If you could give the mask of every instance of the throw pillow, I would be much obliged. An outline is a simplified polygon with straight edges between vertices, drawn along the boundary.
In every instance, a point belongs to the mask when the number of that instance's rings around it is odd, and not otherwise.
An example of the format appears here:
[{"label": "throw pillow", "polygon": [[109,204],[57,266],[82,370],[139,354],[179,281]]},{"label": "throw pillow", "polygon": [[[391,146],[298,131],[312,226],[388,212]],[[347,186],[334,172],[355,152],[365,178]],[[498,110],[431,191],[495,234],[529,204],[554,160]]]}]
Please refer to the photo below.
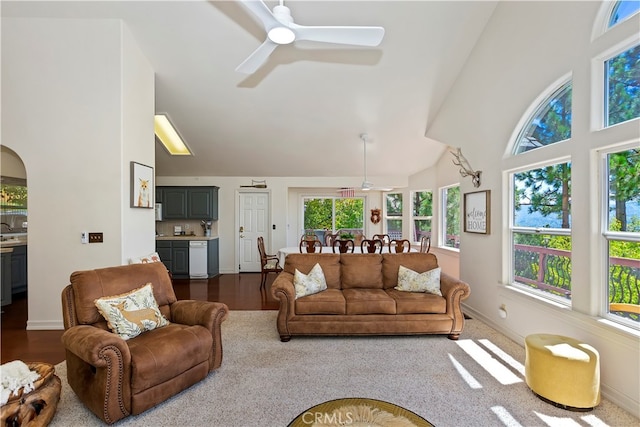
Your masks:
[{"label": "throw pillow", "polygon": [[418,273],[401,265],[398,272],[398,285],[394,288],[401,291],[416,292],[424,292],[442,296],[440,289],[440,276],[441,270],[439,267],[422,273]]},{"label": "throw pillow", "polygon": [[152,330],[169,324],[169,322],[161,313],[153,294],[153,288],[151,283],[148,283],[142,287],[120,295],[103,297],[95,300],[94,302],[99,311],[107,322],[110,329],[121,337],[126,340],[137,336],[146,331]]},{"label": "throw pillow", "polygon": [[130,264],[149,263],[157,262],[161,262],[161,260],[158,253],[156,252],[151,253],[151,254],[137,258],[131,258],[130,260]]},{"label": "throw pillow", "polygon": [[296,299],[305,296],[317,293],[327,289],[326,279],[319,263],[316,263],[307,276],[296,269],[294,275],[294,285],[296,293]]}]

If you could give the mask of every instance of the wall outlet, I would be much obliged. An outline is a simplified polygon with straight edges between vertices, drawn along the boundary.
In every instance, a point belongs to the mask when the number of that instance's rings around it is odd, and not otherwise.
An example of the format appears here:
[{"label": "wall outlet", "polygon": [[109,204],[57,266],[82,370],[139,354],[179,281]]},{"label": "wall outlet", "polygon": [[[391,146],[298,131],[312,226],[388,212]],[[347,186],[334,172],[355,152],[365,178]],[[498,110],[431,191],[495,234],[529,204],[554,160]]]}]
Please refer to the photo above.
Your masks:
[{"label": "wall outlet", "polygon": [[85,231],[81,232],[81,242],[82,244],[86,244],[89,243],[89,233]]}]

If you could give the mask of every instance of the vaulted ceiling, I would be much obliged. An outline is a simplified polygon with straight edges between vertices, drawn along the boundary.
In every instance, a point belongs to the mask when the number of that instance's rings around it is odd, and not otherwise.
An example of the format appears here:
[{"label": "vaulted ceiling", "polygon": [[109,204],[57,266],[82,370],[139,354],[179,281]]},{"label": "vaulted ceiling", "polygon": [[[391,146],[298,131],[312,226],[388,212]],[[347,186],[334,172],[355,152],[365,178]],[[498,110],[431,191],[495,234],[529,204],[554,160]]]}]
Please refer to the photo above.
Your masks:
[{"label": "vaulted ceiling", "polygon": [[[292,1],[285,1],[296,23],[303,25],[372,25],[385,27],[385,35],[379,47],[362,48],[312,42],[300,42],[278,47],[263,67],[250,76],[236,72],[235,68],[265,40],[262,24],[237,1],[145,1],[1,2],[2,17],[22,17],[123,19],[156,72],[156,112],[167,113],[194,153],[193,157],[170,157],[158,144],[156,151],[156,174],[163,176],[277,176],[308,177],[363,176],[363,144],[359,134],[367,133],[370,141],[367,147],[367,170],[373,175],[409,175],[431,167],[447,146],[424,136],[496,7],[497,1]],[[265,1],[272,8],[279,2]]]}]

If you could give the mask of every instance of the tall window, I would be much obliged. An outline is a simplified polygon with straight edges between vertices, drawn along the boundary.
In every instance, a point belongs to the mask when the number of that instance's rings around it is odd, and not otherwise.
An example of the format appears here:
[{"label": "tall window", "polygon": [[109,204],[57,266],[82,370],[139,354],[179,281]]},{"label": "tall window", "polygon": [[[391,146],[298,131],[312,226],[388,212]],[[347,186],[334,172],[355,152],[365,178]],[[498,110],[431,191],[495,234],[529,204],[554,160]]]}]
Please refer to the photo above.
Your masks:
[{"label": "tall window", "polygon": [[605,100],[605,125],[609,126],[640,117],[640,45],[637,45],[605,61],[605,81],[606,95]]},{"label": "tall window", "polygon": [[607,196],[603,216],[606,220],[606,227],[603,233],[608,248],[607,271],[607,300],[608,304],[606,310],[614,320],[625,322],[634,322],[637,327],[640,323],[640,316],[637,309],[640,304],[639,298],[640,288],[640,149],[636,147],[627,150],[607,153],[603,155],[603,163],[604,175],[607,179],[604,192]]},{"label": "tall window", "polygon": [[424,236],[431,237],[431,229],[433,198],[431,191],[419,191],[412,194],[412,208],[413,240],[415,242],[419,242],[423,235]]},{"label": "tall window", "polygon": [[388,234],[391,239],[402,239],[402,227],[403,205],[403,193],[387,193],[385,196],[386,203],[385,204],[385,212],[386,234]]},{"label": "tall window", "polygon": [[512,210],[513,218],[511,232],[513,247],[512,281],[536,291],[570,300],[571,294],[571,164],[567,162],[522,171],[512,174]]},{"label": "tall window", "polygon": [[517,154],[565,140],[571,138],[571,120],[572,86],[571,81],[568,81],[549,96],[546,100],[541,103],[522,130],[518,137],[514,152]]},{"label": "tall window", "polygon": [[441,189],[442,208],[440,241],[442,246],[459,249],[460,243],[460,189],[459,185],[446,187]]},{"label": "tall window", "polygon": [[325,231],[334,233],[339,230],[346,233],[349,232],[355,235],[360,234],[364,234],[364,199],[359,197],[353,198],[323,197],[316,198],[306,197],[303,200],[303,218],[304,228],[307,232],[313,230],[320,240],[323,240]]}]

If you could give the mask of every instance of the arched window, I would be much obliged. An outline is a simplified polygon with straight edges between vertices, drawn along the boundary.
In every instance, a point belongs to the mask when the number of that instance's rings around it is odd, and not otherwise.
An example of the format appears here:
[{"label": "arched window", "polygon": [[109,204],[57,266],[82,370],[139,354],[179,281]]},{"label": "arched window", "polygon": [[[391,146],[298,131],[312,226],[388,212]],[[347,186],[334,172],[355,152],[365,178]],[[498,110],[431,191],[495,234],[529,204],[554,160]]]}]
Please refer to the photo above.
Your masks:
[{"label": "arched window", "polygon": [[571,135],[571,126],[572,82],[568,81],[541,102],[523,128],[516,141],[514,148],[514,154],[517,154],[565,140],[570,139]]},{"label": "arched window", "polygon": [[636,0],[629,1],[625,0],[626,1],[617,1],[613,7],[610,14],[608,22],[608,28],[610,28],[632,16],[640,11],[640,1]]}]

